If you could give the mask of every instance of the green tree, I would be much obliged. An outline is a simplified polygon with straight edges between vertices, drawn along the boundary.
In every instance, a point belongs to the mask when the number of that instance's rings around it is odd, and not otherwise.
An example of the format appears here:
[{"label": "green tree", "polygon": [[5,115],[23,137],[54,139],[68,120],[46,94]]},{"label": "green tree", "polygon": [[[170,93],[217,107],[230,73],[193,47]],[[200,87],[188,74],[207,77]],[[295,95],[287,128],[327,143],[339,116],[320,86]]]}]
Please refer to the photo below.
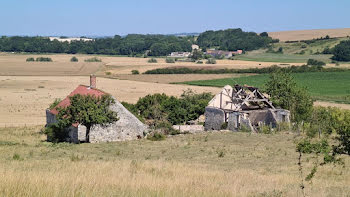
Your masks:
[{"label": "green tree", "polygon": [[333,55],[332,59],[338,61],[350,61],[350,40],[346,40],[341,42],[333,48],[332,53],[333,51]]},{"label": "green tree", "polygon": [[199,59],[203,58],[203,53],[199,50],[195,49],[190,57],[195,60],[199,60]]},{"label": "green tree", "polygon": [[115,102],[110,95],[105,95],[98,97],[91,95],[84,95],[76,94],[70,98],[70,105],[65,108],[58,108],[58,114],[56,118],[59,124],[65,127],[72,124],[77,123],[84,125],[87,129],[86,134],[86,141],[89,142],[89,135],[91,127],[96,124],[101,124],[110,123],[114,122],[118,120],[117,113],[109,109],[110,105]]},{"label": "green tree", "polygon": [[283,71],[279,69],[272,73],[271,74],[269,79],[265,85],[265,89],[266,93],[270,95],[273,102],[276,106],[281,108],[290,110],[291,116],[292,121],[299,122],[305,120],[307,120],[310,115],[312,111],[313,102],[309,94],[305,88],[298,87],[290,73]]},{"label": "green tree", "polygon": [[69,60],[72,62],[78,62],[78,58],[74,56]]}]

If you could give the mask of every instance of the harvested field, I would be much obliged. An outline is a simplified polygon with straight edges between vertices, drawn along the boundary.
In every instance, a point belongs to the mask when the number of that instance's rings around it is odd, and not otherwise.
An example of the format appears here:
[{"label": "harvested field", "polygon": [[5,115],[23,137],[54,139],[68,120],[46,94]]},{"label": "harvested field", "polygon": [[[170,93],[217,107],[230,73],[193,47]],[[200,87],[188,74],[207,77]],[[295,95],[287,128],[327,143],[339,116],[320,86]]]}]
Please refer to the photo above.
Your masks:
[{"label": "harvested field", "polygon": [[[31,54],[25,55],[2,53],[0,53],[0,75],[7,76],[41,76],[62,75],[66,76],[75,75],[88,75],[95,72],[99,70],[103,63],[99,62],[92,62],[90,63],[84,62],[84,59],[90,58],[91,56],[84,55],[53,55],[37,54],[33,55]],[[26,59],[30,57],[34,57],[34,59],[38,57],[50,57],[54,62],[26,62]],[[70,62],[70,59],[75,56],[79,59],[79,62]]]},{"label": "harvested field", "polygon": [[[140,58],[120,57],[116,58],[110,57],[105,57],[102,61],[108,61],[107,65],[97,74],[105,74],[105,72],[111,72],[111,74],[131,74],[131,70],[137,70],[141,73],[146,72],[144,71],[160,68],[172,67],[174,66],[195,68],[198,67],[209,66],[215,69],[227,68],[236,69],[252,68],[261,67],[268,67],[272,65],[279,63],[273,62],[258,62],[252,61],[230,60],[217,60],[217,64],[214,65],[198,64],[191,62],[177,62],[172,64],[166,63],[164,58],[157,58],[158,63],[148,63],[148,58]],[[293,63],[293,65],[302,65],[302,63]]]},{"label": "harvested field", "polygon": [[[57,98],[64,98],[80,84],[89,85],[89,77],[69,76],[57,76],[53,77],[45,76],[0,76],[0,126],[34,125],[41,125],[45,124],[45,109]],[[199,93],[204,92],[209,92],[216,93],[220,88],[208,87],[203,87],[182,85],[160,84],[123,80],[99,78],[97,80],[97,87],[111,94],[121,101],[125,101],[135,103],[139,97],[142,97],[148,94],[161,93],[166,93],[170,95],[178,96],[182,94],[184,90],[190,88]]]},{"label": "harvested field", "polygon": [[246,75],[238,74],[158,74],[138,75],[128,75],[124,74],[126,75],[116,75],[112,77],[117,79],[124,80],[138,81],[156,83],[163,83],[167,84],[172,83],[189,81],[196,80],[206,80],[215,79],[228,78],[232,77],[233,78],[241,76],[245,76]]},{"label": "harvested field", "polygon": [[326,29],[306,30],[289,31],[273,32],[269,32],[268,35],[275,39],[279,39],[281,41],[288,41],[303,40],[307,40],[316,38],[325,37],[327,34],[331,37],[345,37],[350,36],[350,28],[343,28],[339,29]]}]

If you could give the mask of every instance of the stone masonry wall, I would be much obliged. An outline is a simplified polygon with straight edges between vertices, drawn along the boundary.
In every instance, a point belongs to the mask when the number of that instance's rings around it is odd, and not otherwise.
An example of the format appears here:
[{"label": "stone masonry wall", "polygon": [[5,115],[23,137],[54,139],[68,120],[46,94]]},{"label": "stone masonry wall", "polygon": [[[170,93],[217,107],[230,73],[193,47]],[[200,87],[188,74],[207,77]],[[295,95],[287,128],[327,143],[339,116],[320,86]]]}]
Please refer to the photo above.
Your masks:
[{"label": "stone masonry wall", "polygon": [[206,107],[205,112],[205,130],[220,130],[222,125],[225,121],[225,114],[223,110],[217,108],[211,107]]}]

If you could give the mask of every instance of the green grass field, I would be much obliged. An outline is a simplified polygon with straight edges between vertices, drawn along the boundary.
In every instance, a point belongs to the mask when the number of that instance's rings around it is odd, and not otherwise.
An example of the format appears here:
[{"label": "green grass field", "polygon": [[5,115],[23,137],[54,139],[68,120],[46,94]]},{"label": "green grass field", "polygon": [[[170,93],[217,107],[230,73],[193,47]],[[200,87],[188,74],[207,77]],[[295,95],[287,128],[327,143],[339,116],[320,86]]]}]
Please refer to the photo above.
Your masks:
[{"label": "green grass field", "polygon": [[[304,73],[298,73],[292,74],[298,85],[306,87],[314,99],[321,100],[338,102],[345,103],[350,103],[350,71],[345,72],[326,72]],[[265,74],[263,75],[259,75],[243,77],[235,78],[230,78],[211,80],[192,81],[188,82],[183,82],[183,84],[203,86],[207,86],[222,87],[228,84],[232,85],[235,84],[245,84],[258,87],[263,88],[263,84],[268,80],[269,75]]]}]

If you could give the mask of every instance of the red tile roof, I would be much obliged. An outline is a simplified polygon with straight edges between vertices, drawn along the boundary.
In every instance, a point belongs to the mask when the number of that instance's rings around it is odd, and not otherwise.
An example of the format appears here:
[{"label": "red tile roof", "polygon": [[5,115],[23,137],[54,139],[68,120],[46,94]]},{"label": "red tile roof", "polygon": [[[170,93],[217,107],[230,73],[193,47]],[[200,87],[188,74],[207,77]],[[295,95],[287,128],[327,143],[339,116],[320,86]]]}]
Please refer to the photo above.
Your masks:
[{"label": "red tile roof", "polygon": [[60,107],[66,107],[70,105],[70,101],[69,97],[73,96],[77,94],[84,95],[94,95],[97,97],[108,94],[98,89],[94,88],[90,88],[90,86],[80,85],[72,92],[63,100],[54,108],[50,110],[50,113],[57,115],[58,113],[57,108]]}]

